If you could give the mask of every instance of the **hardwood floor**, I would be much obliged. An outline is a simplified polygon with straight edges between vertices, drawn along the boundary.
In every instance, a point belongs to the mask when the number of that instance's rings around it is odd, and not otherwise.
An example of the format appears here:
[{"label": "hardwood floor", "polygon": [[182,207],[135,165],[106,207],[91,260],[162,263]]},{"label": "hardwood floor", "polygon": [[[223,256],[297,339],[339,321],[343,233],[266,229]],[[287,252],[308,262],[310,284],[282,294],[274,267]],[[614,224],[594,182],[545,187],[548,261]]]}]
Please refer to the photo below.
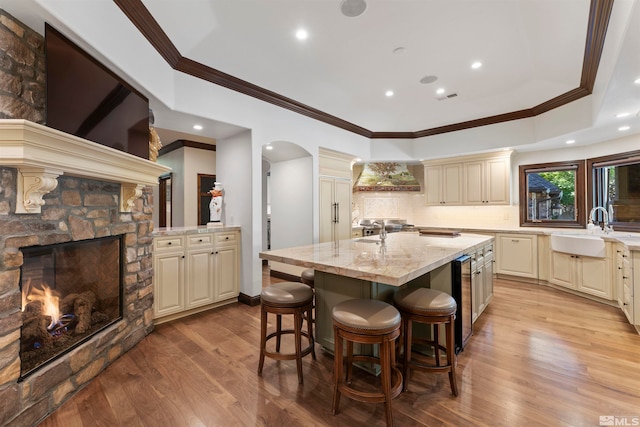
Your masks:
[{"label": "hardwood floor", "polygon": [[[460,396],[451,396],[447,374],[429,374],[416,371],[408,390],[392,401],[395,426],[599,426],[601,415],[640,417],[640,338],[626,320],[620,310],[543,286],[496,280],[493,301],[474,326],[474,335],[458,359],[457,371]],[[338,415],[331,415],[333,358],[317,350],[317,361],[304,357],[304,385],[298,386],[295,362],[266,360],[262,378],[257,375],[260,308],[237,304],[157,326],[154,332],[113,364],[44,421],[41,426],[298,426],[385,426],[383,405],[359,403],[343,397]]]}]

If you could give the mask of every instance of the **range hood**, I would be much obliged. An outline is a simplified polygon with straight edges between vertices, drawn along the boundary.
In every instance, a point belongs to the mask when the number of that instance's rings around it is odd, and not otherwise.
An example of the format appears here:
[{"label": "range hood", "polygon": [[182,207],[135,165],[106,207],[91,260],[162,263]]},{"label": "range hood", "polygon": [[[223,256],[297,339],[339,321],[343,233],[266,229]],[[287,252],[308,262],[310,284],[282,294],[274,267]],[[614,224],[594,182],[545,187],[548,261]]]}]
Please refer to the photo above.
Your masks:
[{"label": "range hood", "polygon": [[406,163],[388,162],[373,162],[365,164],[354,186],[354,191],[368,191],[372,192],[377,191],[420,191],[420,184],[408,169]]}]

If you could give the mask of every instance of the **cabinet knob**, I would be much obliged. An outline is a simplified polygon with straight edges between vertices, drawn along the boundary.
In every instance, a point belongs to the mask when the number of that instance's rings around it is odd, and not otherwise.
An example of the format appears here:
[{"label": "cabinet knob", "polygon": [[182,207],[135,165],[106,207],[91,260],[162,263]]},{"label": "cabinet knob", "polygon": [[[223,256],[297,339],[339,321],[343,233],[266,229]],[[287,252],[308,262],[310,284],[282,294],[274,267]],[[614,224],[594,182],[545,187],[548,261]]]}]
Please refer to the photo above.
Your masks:
[{"label": "cabinet knob", "polygon": [[173,243],[171,242],[167,242],[167,245],[171,245]]},{"label": "cabinet knob", "polygon": [[229,239],[228,235],[225,239],[225,240],[229,240]]},{"label": "cabinet knob", "polygon": [[203,242],[203,239],[199,239],[199,242]]}]

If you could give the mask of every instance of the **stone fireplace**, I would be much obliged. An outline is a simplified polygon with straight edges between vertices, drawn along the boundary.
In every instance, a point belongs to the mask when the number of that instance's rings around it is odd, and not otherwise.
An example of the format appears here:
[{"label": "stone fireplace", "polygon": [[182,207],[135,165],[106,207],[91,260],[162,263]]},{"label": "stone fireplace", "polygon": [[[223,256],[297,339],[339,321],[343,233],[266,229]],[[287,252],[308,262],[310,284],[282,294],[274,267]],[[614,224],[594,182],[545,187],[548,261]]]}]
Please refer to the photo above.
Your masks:
[{"label": "stone fireplace", "polygon": [[118,235],[50,245],[21,248],[23,259],[20,281],[22,304],[22,320],[20,344],[21,380],[35,372],[41,367],[55,360],[88,340],[95,334],[122,318],[122,259],[123,235]]},{"label": "stone fireplace", "polygon": [[[167,167],[24,120],[0,120],[0,425],[34,425],[152,331],[152,187]],[[115,255],[121,262],[121,295],[114,298],[122,303],[115,316],[99,324],[96,333],[82,338],[77,346],[68,349],[36,370],[25,372],[21,362],[21,332],[24,325],[22,308],[21,273],[41,269],[32,276],[41,277],[64,289],[64,277],[52,278],[46,267],[55,262],[47,253],[49,247],[62,247],[75,243],[83,244],[113,236],[121,245],[121,255]],[[100,274],[97,268],[67,271],[66,276]],[[102,309],[94,301],[91,310],[100,318]],[[103,300],[115,297],[110,293],[100,296]],[[34,254],[43,254],[44,258],[34,261]],[[78,251],[72,249],[70,257],[78,257]],[[89,282],[106,278],[90,277]]]}]

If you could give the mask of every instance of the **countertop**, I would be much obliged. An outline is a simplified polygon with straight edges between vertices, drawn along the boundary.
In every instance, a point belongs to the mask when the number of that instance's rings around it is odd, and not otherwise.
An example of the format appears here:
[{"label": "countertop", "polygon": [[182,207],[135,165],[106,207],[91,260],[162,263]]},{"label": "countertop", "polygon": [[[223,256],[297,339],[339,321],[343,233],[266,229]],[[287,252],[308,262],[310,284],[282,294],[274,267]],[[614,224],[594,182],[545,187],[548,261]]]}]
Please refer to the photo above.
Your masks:
[{"label": "countertop", "polygon": [[218,232],[226,232],[239,230],[242,228],[239,226],[223,226],[217,227],[195,226],[189,227],[168,227],[158,228],[153,230],[152,236],[156,237],[161,236],[168,236],[177,235],[194,234]]},{"label": "countertop", "polygon": [[282,249],[260,252],[260,258],[349,277],[396,286],[400,286],[459,257],[493,241],[493,236],[464,233],[457,237],[446,237],[424,236],[417,233],[389,233],[384,246],[380,244],[379,236],[374,236]]}]

